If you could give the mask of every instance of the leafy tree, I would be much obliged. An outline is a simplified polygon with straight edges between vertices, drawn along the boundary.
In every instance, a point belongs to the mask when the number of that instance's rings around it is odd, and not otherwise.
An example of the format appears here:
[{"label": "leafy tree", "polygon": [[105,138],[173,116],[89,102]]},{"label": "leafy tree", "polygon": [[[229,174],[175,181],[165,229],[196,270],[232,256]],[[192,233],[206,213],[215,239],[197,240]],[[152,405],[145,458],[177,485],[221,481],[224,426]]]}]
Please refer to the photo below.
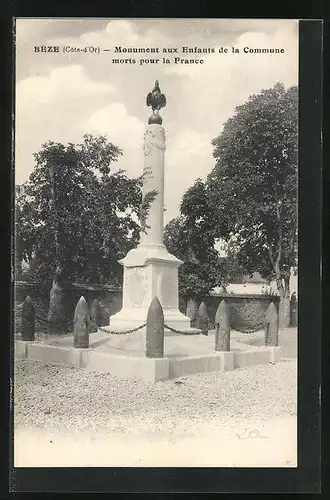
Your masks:
[{"label": "leafy tree", "polygon": [[180,216],[171,220],[166,226],[164,233],[164,242],[169,252],[184,262],[179,268],[179,292],[183,295],[187,297],[193,298],[206,295],[217,285],[222,281],[222,266],[217,251],[211,248],[204,252],[202,246],[198,244],[198,240],[202,239],[200,234],[190,229],[184,216]]},{"label": "leafy tree", "polygon": [[217,236],[229,241],[235,240],[238,250],[238,259],[250,273],[257,271],[266,279],[275,278],[281,300],[280,305],[281,325],[289,325],[289,307],[290,291],[289,286],[290,272],[297,264],[297,163],[298,91],[296,86],[286,89],[278,82],[274,87],[251,96],[245,104],[237,107],[234,116],[227,121],[220,136],[212,141],[216,163],[206,182],[205,189],[209,206],[209,221],[213,221],[213,226]]},{"label": "leafy tree", "polygon": [[184,295],[191,298],[208,294],[216,285],[223,281],[224,271],[224,267],[218,253],[214,248],[214,230],[209,220],[205,216],[208,210],[207,201],[205,194],[205,186],[199,178],[195,183],[184,195],[181,205],[181,216],[170,221],[167,225],[164,232],[164,242],[169,252],[185,262],[179,267],[179,291]]},{"label": "leafy tree", "polygon": [[141,179],[128,179],[122,170],[112,174],[111,166],[123,152],[102,136],[97,137],[85,135],[82,143],[65,145],[52,142],[43,145],[41,151],[35,154],[35,167],[16,204],[16,251],[19,259],[23,258],[30,261],[34,279],[38,281],[52,281],[48,319],[52,325],[51,332],[67,332],[72,309],[68,296],[68,291],[73,280],[83,282],[105,283],[110,281],[114,284],[121,283],[122,268],[117,261],[136,245],[139,237],[140,227],[138,222],[140,206],[142,200]]},{"label": "leafy tree", "polygon": [[211,219],[206,197],[205,184],[199,179],[185,192],[181,205],[181,215],[171,220],[165,228],[164,241],[168,251],[184,262],[179,269],[179,290],[181,294],[192,299],[198,296],[205,296],[216,286],[221,285],[225,288],[228,283],[239,282],[247,272],[245,268],[238,261],[236,248],[231,245],[226,245],[226,257],[221,257],[215,247],[215,230]]},{"label": "leafy tree", "polygon": [[[22,263],[24,259],[28,260],[31,256],[29,250],[32,244],[29,240],[33,231],[31,220],[28,215],[28,211],[25,202],[25,198],[21,186],[16,186],[15,193],[15,219],[14,223],[15,227],[15,250],[14,255],[15,279],[18,280],[22,279],[23,274],[22,269]],[[26,215],[23,213],[26,212]]]},{"label": "leafy tree", "polygon": [[241,283],[246,276],[250,274],[244,265],[240,262],[239,257],[239,251],[235,245],[231,242],[225,245],[226,257],[221,257],[225,271],[225,283]]}]

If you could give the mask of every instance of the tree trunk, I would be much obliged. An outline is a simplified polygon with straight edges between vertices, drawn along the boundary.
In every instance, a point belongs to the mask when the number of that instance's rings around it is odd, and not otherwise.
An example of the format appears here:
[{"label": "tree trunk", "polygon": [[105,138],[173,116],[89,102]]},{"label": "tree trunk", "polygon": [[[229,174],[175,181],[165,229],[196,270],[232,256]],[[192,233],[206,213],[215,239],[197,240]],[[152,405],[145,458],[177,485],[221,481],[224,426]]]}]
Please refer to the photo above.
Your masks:
[{"label": "tree trunk", "polygon": [[278,288],[280,297],[279,312],[279,328],[286,328],[290,326],[290,290],[289,283],[290,277],[284,277],[284,288],[281,279],[281,285],[278,284]]},{"label": "tree trunk", "polygon": [[72,329],[72,300],[71,293],[72,285],[70,281],[61,278],[61,271],[57,270],[55,274],[50,292],[50,301],[48,315],[48,334],[67,334],[70,329]]},{"label": "tree trunk", "polygon": [[189,297],[187,304],[186,312],[186,316],[190,318],[191,322],[191,327],[195,327],[197,319],[198,313],[197,296],[192,296],[194,297]]},{"label": "tree trunk", "polygon": [[53,222],[56,268],[50,293],[50,301],[48,315],[48,334],[67,334],[70,329],[73,330],[73,316],[75,304],[73,304],[71,294],[72,284],[68,274],[69,264],[62,256],[65,245],[65,238],[60,226],[56,195],[55,171],[53,165],[50,165],[49,173],[50,177],[51,196],[49,202],[49,207]]}]

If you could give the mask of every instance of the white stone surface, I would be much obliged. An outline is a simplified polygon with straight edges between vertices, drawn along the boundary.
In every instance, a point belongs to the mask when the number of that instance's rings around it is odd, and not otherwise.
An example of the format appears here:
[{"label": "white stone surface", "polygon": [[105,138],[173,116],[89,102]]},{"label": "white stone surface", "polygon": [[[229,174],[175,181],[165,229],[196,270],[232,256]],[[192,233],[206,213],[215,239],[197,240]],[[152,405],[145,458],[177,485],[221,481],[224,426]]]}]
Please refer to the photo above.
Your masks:
[{"label": "white stone surface", "polygon": [[186,331],[190,329],[190,319],[181,313],[178,306],[178,263],[170,259],[166,261],[149,258],[143,266],[124,267],[123,300],[123,307],[119,312],[110,318],[110,330],[121,331],[136,327],[146,322],[148,310],[153,297],[157,296],[162,304],[164,315],[164,320],[166,324],[173,328]]},{"label": "white stone surface", "polygon": [[165,323],[172,328],[186,331],[190,330],[190,319],[179,311],[178,280],[178,268],[183,262],[169,253],[163,243],[164,217],[164,179],[165,135],[164,128],[158,124],[147,125],[144,136],[144,156],[145,160],[143,174],[143,195],[153,190],[158,192],[150,207],[149,213],[146,222],[146,233],[142,233],[140,242],[137,248],[132,250],[120,262],[124,267],[123,292],[123,305],[121,311],[110,318],[110,330],[119,331],[125,331],[136,327],[146,322],[148,309],[153,298],[157,296],[163,307]]},{"label": "white stone surface", "polygon": [[165,130],[160,124],[152,124],[146,128],[144,136],[144,158],[143,181],[143,196],[151,190],[157,190],[157,195],[153,203],[146,222],[150,227],[146,233],[142,233],[141,238],[141,245],[161,245],[163,242],[164,218],[164,176],[165,140]]},{"label": "white stone surface", "polygon": [[[95,342],[98,335],[103,341],[104,332],[94,335],[94,341],[89,349],[79,349],[72,347],[65,347],[61,345],[52,345],[41,343],[32,343],[26,344],[26,359],[37,360],[52,365],[66,365],[102,373],[111,373],[117,377],[142,379],[148,382],[154,382],[205,372],[219,371],[223,372],[253,365],[275,363],[281,360],[281,349],[277,348],[257,347],[253,348],[243,344],[236,343],[233,350],[229,352],[212,352],[208,338],[200,335],[193,338],[189,336],[172,338],[166,338],[164,358],[147,358],[141,354],[141,347],[136,353],[132,341],[132,337],[128,338],[130,345],[123,343],[120,349],[120,343],[127,336],[121,335],[114,335],[115,339],[110,339],[110,344]],[[15,349],[16,356],[20,356],[19,346],[23,342],[18,340]],[[194,345],[199,354],[192,354],[191,345]],[[59,342],[64,343],[66,339],[59,339]],[[203,343],[205,347],[210,346],[207,350],[203,349]]]}]

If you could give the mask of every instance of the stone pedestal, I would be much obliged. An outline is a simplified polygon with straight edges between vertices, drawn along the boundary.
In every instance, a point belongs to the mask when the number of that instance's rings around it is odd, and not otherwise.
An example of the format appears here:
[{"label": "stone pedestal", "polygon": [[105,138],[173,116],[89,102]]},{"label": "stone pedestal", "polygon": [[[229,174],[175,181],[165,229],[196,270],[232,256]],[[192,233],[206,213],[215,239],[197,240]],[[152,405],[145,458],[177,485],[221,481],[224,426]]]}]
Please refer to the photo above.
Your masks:
[{"label": "stone pedestal", "polygon": [[[163,243],[164,215],[164,170],[165,136],[164,128],[158,124],[151,124],[146,129],[144,137],[144,148],[145,160],[143,174],[143,195],[153,190],[157,191],[157,195],[151,205],[146,222],[146,232],[142,233],[140,243],[137,248],[130,251],[125,258],[120,261],[124,268],[123,295],[123,305],[121,311],[111,317],[109,330],[124,331],[137,327],[146,322],[148,309],[154,297],[158,297],[164,311],[164,323],[173,328],[186,331],[190,331],[190,319],[179,311],[178,282],[178,269],[182,262],[174,256],[169,254]],[[166,335],[170,332],[165,330]]]}]

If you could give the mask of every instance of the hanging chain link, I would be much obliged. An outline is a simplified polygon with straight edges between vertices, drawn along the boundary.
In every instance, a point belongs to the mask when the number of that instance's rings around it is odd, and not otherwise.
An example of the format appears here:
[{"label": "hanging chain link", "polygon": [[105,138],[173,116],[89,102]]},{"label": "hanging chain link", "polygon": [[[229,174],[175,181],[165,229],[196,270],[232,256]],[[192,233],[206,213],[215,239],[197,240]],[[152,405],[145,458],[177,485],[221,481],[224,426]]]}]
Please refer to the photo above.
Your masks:
[{"label": "hanging chain link", "polygon": [[[125,331],[114,331],[103,328],[101,326],[97,326],[98,330],[100,330],[106,333],[111,334],[126,334],[135,332],[145,327],[146,325],[146,323],[145,323],[135,328]],[[47,320],[36,315],[35,314],[35,319],[36,319],[47,324],[52,325],[53,323]]]},{"label": "hanging chain link", "polygon": [[[144,324],[140,326],[130,330],[125,331],[121,331],[119,332],[106,329],[99,326],[98,329],[106,333],[113,334],[126,334],[135,332],[143,328],[147,325],[145,322]],[[198,335],[203,332],[199,331],[193,332],[177,330],[171,327],[166,324],[164,324],[164,328],[176,333],[183,335]]]},{"label": "hanging chain link", "polygon": [[244,329],[236,327],[231,327],[231,329],[241,333],[250,334],[257,332],[264,329],[266,326],[266,322],[262,322],[264,323],[260,323],[257,327],[250,329]]},{"label": "hanging chain link", "polygon": [[[251,329],[249,328],[243,329],[236,326],[231,326],[231,329],[244,334],[250,334],[258,332],[266,327],[266,322],[264,321],[256,326],[256,327]],[[146,322],[144,324],[132,329],[124,331],[119,331],[107,330],[98,325],[97,329],[109,334],[123,335],[126,334],[133,333],[140,330],[146,326]],[[181,331],[173,328],[166,324],[165,323],[163,327],[174,333],[182,335],[198,335],[202,333],[202,331],[192,331],[194,332],[186,331]],[[35,315],[35,319],[46,324],[51,325],[54,323],[37,315]],[[215,325],[216,330],[217,325]]]},{"label": "hanging chain link", "polygon": [[[144,324],[132,329],[124,331],[119,331],[109,330],[104,328],[100,326],[97,327],[99,330],[109,334],[123,335],[126,334],[133,333],[140,330],[146,326],[146,322]],[[264,321],[263,323],[259,325],[253,329],[244,329],[236,327],[231,327],[231,329],[237,331],[241,333],[248,334],[254,333],[261,330],[265,328],[266,324]],[[171,327],[165,323],[163,327],[174,333],[182,335],[198,335],[202,333],[202,331],[181,331]],[[52,325],[53,323],[39,316],[35,315],[35,319],[47,324]],[[216,329],[216,324],[215,327]]]},{"label": "hanging chain link", "polygon": [[125,331],[115,331],[109,330],[99,326],[97,326],[98,330],[100,330],[104,332],[109,334],[122,335],[135,332],[140,330],[146,326],[146,323],[143,324],[133,329],[132,329]]},{"label": "hanging chain link", "polygon": [[164,328],[165,328],[171,331],[172,332],[177,333],[181,335],[198,335],[202,333],[202,331],[200,330],[191,332],[189,331],[183,331],[177,330],[171,327],[166,324],[164,324]]}]

